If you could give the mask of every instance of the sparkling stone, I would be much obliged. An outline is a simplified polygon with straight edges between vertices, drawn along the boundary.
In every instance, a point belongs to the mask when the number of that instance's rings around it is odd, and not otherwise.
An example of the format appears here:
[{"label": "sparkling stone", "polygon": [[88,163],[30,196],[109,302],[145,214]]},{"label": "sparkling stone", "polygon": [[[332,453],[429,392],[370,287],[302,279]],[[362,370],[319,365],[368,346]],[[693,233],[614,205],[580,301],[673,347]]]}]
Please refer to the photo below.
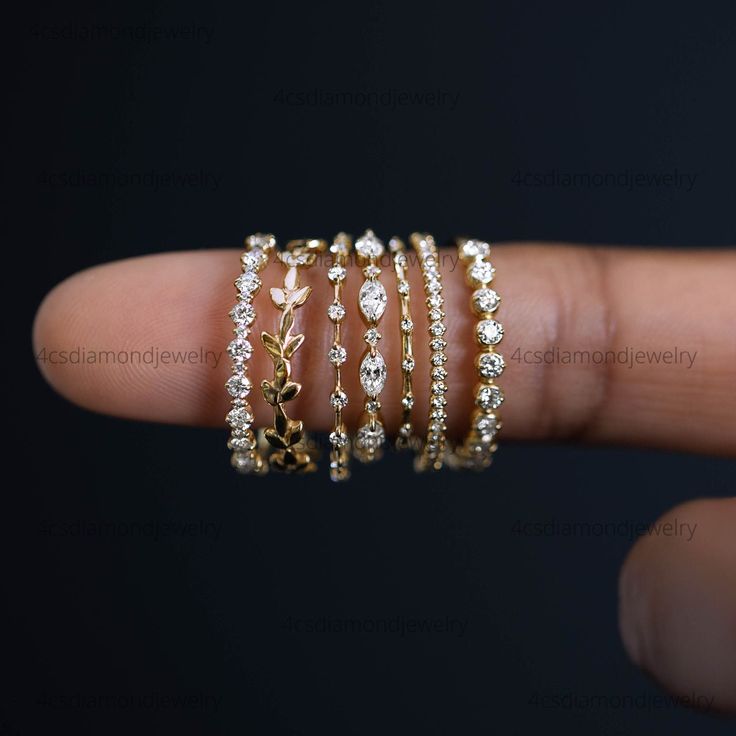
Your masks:
[{"label": "sparkling stone", "polygon": [[431,362],[433,366],[440,366],[444,364],[447,360],[447,356],[441,351],[437,351],[432,354],[431,358]]},{"label": "sparkling stone", "polygon": [[363,274],[365,278],[374,278],[381,274],[381,269],[375,265],[371,264],[372,265],[366,266],[363,270]]},{"label": "sparkling stone", "polygon": [[443,381],[447,376],[447,372],[445,368],[441,367],[434,367],[431,372],[431,376],[432,380],[439,381]]},{"label": "sparkling stone", "polygon": [[426,282],[426,290],[431,294],[436,295],[442,291],[442,285],[440,281],[436,279],[432,279]]},{"label": "sparkling stone", "polygon": [[376,397],[382,390],[385,384],[387,372],[386,364],[380,352],[376,351],[375,355],[367,354],[363,359],[360,366],[359,373],[361,384],[366,394],[371,397]]},{"label": "sparkling stone", "polygon": [[359,294],[359,305],[362,312],[366,319],[372,322],[378,321],[385,311],[387,300],[387,295],[384,287],[380,281],[365,281],[361,287]]},{"label": "sparkling stone", "polygon": [[382,424],[377,422],[374,429],[368,424],[364,425],[358,429],[356,437],[356,444],[367,450],[377,450],[385,441],[385,432]]},{"label": "sparkling stone", "polygon": [[431,350],[435,351],[439,351],[444,350],[447,346],[447,342],[442,338],[438,337],[430,340],[430,346]]},{"label": "sparkling stone", "polygon": [[336,366],[342,365],[346,361],[347,357],[347,352],[343,346],[339,345],[333,345],[333,347],[329,350],[328,354],[328,358],[331,363]]},{"label": "sparkling stone", "polygon": [[226,421],[232,428],[243,429],[250,427],[254,419],[253,413],[249,406],[241,406],[233,409],[226,415]]},{"label": "sparkling stone", "polygon": [[244,324],[239,324],[234,327],[233,332],[237,338],[246,338],[250,335],[251,331],[250,327]]},{"label": "sparkling stone", "polygon": [[274,249],[276,245],[276,238],[271,234],[257,233],[247,237],[246,242],[246,246],[250,249],[255,249],[257,248],[267,252]]},{"label": "sparkling stone", "polygon": [[236,374],[231,376],[226,383],[226,388],[229,394],[234,397],[242,397],[247,395],[250,391],[252,387],[250,379],[243,374]]},{"label": "sparkling stone", "polygon": [[397,284],[397,290],[400,295],[405,296],[410,293],[410,287],[409,283],[405,280],[400,280]]},{"label": "sparkling stone", "polygon": [[472,298],[473,309],[478,313],[486,313],[495,311],[500,303],[500,299],[498,295],[494,290],[484,288],[474,291]]},{"label": "sparkling stone", "polygon": [[254,295],[260,288],[262,283],[260,278],[254,271],[247,271],[236,279],[235,284],[241,293],[248,295]]},{"label": "sparkling stone", "polygon": [[410,357],[405,359],[402,363],[402,369],[408,372],[412,372],[415,367],[415,362],[413,358]]},{"label": "sparkling stone", "polygon": [[431,390],[433,394],[437,395],[441,395],[447,392],[448,388],[447,385],[442,382],[433,382],[431,386]]},{"label": "sparkling stone", "polygon": [[337,448],[341,448],[347,446],[349,440],[348,436],[345,432],[339,431],[333,431],[329,436],[329,440],[333,447]]},{"label": "sparkling stone", "polygon": [[382,337],[381,333],[375,328],[369,328],[364,335],[364,341],[371,346],[375,346]]},{"label": "sparkling stone", "polygon": [[247,301],[239,301],[233,308],[230,313],[230,316],[236,324],[243,324],[250,325],[254,322],[256,315],[255,309],[251,303]]},{"label": "sparkling stone", "polygon": [[409,395],[403,397],[401,402],[404,409],[408,410],[414,407],[414,398]]},{"label": "sparkling stone", "polygon": [[434,294],[426,299],[427,305],[432,308],[440,308],[444,303],[444,298],[439,294]]},{"label": "sparkling stone", "polygon": [[365,234],[356,241],[355,246],[356,251],[362,258],[380,257],[384,251],[384,246],[381,240],[378,239],[371,230],[367,230]]},{"label": "sparkling stone", "polygon": [[495,353],[483,353],[479,356],[477,364],[479,373],[483,378],[494,378],[500,376],[505,367],[505,363],[501,354]]},{"label": "sparkling stone", "polygon": [[429,329],[430,334],[438,337],[444,335],[446,329],[445,325],[441,322],[434,322],[430,324]]},{"label": "sparkling stone", "polygon": [[433,308],[429,310],[428,316],[430,321],[433,322],[441,321],[445,317],[445,313],[439,309]]},{"label": "sparkling stone", "polygon": [[227,351],[231,358],[236,362],[241,362],[247,360],[249,360],[252,354],[252,345],[247,339],[237,338],[228,345]]},{"label": "sparkling stone", "polygon": [[447,399],[442,395],[434,395],[430,400],[431,405],[436,408],[440,408],[447,405]]},{"label": "sparkling stone", "polygon": [[330,252],[339,255],[347,255],[349,251],[349,237],[344,233],[339,233],[335,238],[330,248]]},{"label": "sparkling stone", "polygon": [[479,407],[485,410],[497,409],[503,402],[504,398],[501,389],[496,386],[481,386],[476,397],[476,402]]},{"label": "sparkling stone", "polygon": [[461,247],[461,257],[469,259],[474,258],[479,256],[484,257],[490,255],[490,246],[487,242],[475,240],[467,240]]},{"label": "sparkling stone", "polygon": [[483,345],[494,345],[500,342],[503,336],[503,328],[501,324],[494,320],[489,319],[487,320],[481,320],[476,327],[476,334],[479,342]]},{"label": "sparkling stone", "polygon": [[342,321],[345,316],[346,312],[344,305],[338,301],[334,301],[328,308],[327,312],[330,319],[334,322],[338,322]]},{"label": "sparkling stone", "polygon": [[257,470],[259,466],[259,461],[255,454],[248,452],[234,452],[231,458],[231,465],[240,472],[248,473]]},{"label": "sparkling stone", "polygon": [[495,269],[493,267],[490,263],[483,261],[477,261],[469,266],[467,272],[472,284],[485,285],[491,282],[493,278]]},{"label": "sparkling stone", "polygon": [[255,435],[251,434],[247,434],[242,436],[231,436],[228,442],[228,447],[232,450],[243,451],[247,451],[255,449],[256,445]]},{"label": "sparkling stone", "polygon": [[403,243],[400,239],[396,237],[392,237],[388,244],[389,249],[391,253],[397,254],[403,251],[404,247]]},{"label": "sparkling stone", "polygon": [[347,271],[342,265],[336,264],[329,268],[327,274],[329,279],[332,283],[336,283],[340,282],[345,279]]},{"label": "sparkling stone", "polygon": [[381,405],[380,401],[374,399],[370,399],[365,402],[364,407],[366,412],[370,414],[375,414],[379,412],[381,408]]},{"label": "sparkling stone", "polygon": [[412,434],[413,428],[411,423],[405,423],[400,426],[399,431],[399,435],[403,438],[408,439]]},{"label": "sparkling stone", "polygon": [[475,419],[474,424],[474,428],[484,441],[490,441],[496,433],[498,424],[497,417],[492,414],[479,414]]},{"label": "sparkling stone", "polygon": [[436,420],[445,420],[447,416],[447,412],[442,408],[433,408],[430,413],[430,418]]},{"label": "sparkling stone", "polygon": [[244,270],[259,270],[267,264],[268,260],[268,256],[264,250],[260,248],[255,248],[241,255],[241,262]]},{"label": "sparkling stone", "polygon": [[346,407],[348,403],[348,398],[345,392],[341,390],[335,390],[330,396],[330,402],[331,406],[335,409],[342,409]]},{"label": "sparkling stone", "polygon": [[413,323],[411,319],[405,317],[401,319],[400,326],[401,330],[405,333],[411,333],[413,329]]}]

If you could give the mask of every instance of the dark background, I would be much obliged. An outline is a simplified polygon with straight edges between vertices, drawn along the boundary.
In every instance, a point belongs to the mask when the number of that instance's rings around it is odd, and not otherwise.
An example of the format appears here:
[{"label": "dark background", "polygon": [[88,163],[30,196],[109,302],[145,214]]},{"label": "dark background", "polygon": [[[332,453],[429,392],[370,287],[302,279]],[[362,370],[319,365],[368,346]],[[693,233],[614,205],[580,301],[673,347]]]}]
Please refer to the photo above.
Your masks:
[{"label": "dark background", "polygon": [[[109,260],[159,250],[238,246],[247,232],[271,228],[284,237],[373,227],[380,233],[426,228],[442,239],[460,231],[500,240],[535,239],[696,247],[733,244],[736,8],[732,5],[611,3],[386,3],[243,3],[224,6],[156,1],[139,13],[127,4],[32,4],[6,22],[7,70],[6,260],[7,328],[13,341],[6,421],[18,435],[16,480],[5,487],[3,672],[8,677],[0,695],[0,734],[78,733],[338,734],[711,734],[732,733],[732,725],[662,703],[622,706],[617,697],[643,699],[662,692],[626,660],[617,631],[617,574],[631,540],[610,534],[593,538],[529,537],[514,533],[516,521],[650,522],[676,503],[697,496],[734,494],[736,465],[725,460],[629,450],[503,445],[492,473],[413,477],[403,457],[358,472],[345,488],[329,484],[324,476],[253,483],[230,472],[222,432],[139,424],[93,415],[69,405],[44,385],[28,348],[32,316],[45,291],[76,270]],[[315,633],[288,629],[293,620],[398,618],[465,621],[466,633]],[[695,186],[531,186],[527,174],[675,173],[697,175]],[[366,93],[410,94],[410,105],[366,104]],[[140,530],[157,522],[192,523],[190,534],[171,527],[157,538]],[[200,180],[155,186],[152,179],[193,173]],[[98,536],[80,533],[97,522]],[[325,95],[347,93],[333,105]]]}]

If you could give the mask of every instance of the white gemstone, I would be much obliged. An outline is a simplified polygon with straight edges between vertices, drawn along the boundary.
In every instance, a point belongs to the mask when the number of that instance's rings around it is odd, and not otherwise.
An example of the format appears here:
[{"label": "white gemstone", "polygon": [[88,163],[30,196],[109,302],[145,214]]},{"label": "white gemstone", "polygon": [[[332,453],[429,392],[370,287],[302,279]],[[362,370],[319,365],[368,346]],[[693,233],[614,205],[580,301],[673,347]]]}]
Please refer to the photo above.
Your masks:
[{"label": "white gemstone", "polygon": [[258,469],[259,463],[257,456],[249,452],[235,452],[231,458],[231,465],[240,472],[245,473],[249,473]]},{"label": "white gemstone", "polygon": [[442,286],[441,282],[437,279],[431,279],[426,282],[425,288],[427,292],[433,295],[439,294],[442,290]]},{"label": "white gemstone", "polygon": [[400,325],[402,331],[407,334],[412,332],[413,328],[413,323],[411,319],[405,317],[401,320]]},{"label": "white gemstone", "polygon": [[342,265],[337,264],[332,266],[328,270],[328,279],[333,283],[339,282],[343,280],[346,276],[346,270]]},{"label": "white gemstone", "polygon": [[334,446],[332,447],[341,448],[347,446],[349,440],[347,434],[341,431],[333,431],[329,436],[330,443]]},{"label": "white gemstone", "polygon": [[447,357],[442,351],[437,351],[432,354],[431,358],[431,362],[433,366],[441,366],[447,361]]},{"label": "white gemstone", "polygon": [[431,350],[435,351],[439,351],[444,350],[447,346],[447,342],[443,338],[439,337],[434,337],[430,342],[430,346]]},{"label": "white gemstone", "polygon": [[427,303],[429,307],[434,308],[439,308],[443,305],[444,301],[443,297],[439,294],[435,294],[427,298]]},{"label": "white gemstone", "polygon": [[256,313],[252,304],[246,301],[241,301],[231,310],[230,315],[233,321],[237,324],[243,324],[250,325],[255,321]]},{"label": "white gemstone", "polygon": [[249,271],[242,274],[236,279],[235,284],[238,289],[244,294],[249,295],[255,294],[261,288],[261,279],[255,272]]},{"label": "white gemstone", "polygon": [[485,378],[494,378],[500,376],[505,367],[505,363],[501,354],[495,353],[482,353],[478,359],[478,370],[480,375]]},{"label": "white gemstone", "polygon": [[481,439],[486,442],[491,440],[497,431],[497,417],[492,414],[479,414],[474,421],[474,428],[479,435],[481,435]]},{"label": "white gemstone", "polygon": [[474,258],[478,256],[484,257],[489,255],[490,251],[490,247],[487,242],[475,240],[467,240],[461,247],[461,257],[466,258]]},{"label": "white gemstone", "polygon": [[405,296],[410,293],[410,287],[409,283],[405,280],[400,280],[397,285],[397,290],[400,295]]},{"label": "white gemstone", "polygon": [[260,248],[256,248],[248,252],[242,254],[241,261],[244,270],[259,270],[268,263],[268,255]]},{"label": "white gemstone", "polygon": [[371,346],[375,346],[382,337],[381,333],[375,328],[369,328],[364,335],[364,341]]},{"label": "white gemstone", "polygon": [[407,410],[413,408],[414,404],[414,398],[411,396],[404,396],[401,401],[403,408]]},{"label": "white gemstone", "polygon": [[381,240],[378,239],[371,230],[367,230],[365,234],[355,242],[355,249],[360,256],[364,258],[379,257],[384,253],[384,246]]},{"label": "white gemstone", "polygon": [[469,266],[467,272],[470,279],[473,284],[484,285],[490,283],[493,278],[495,269],[493,267],[489,262],[481,261],[477,261]]},{"label": "white gemstone", "polygon": [[439,309],[433,308],[428,311],[428,317],[431,322],[435,322],[440,321],[445,317],[445,313]]},{"label": "white gemstone", "polygon": [[408,372],[412,372],[415,367],[415,362],[413,358],[409,357],[402,362],[402,369]]},{"label": "white gemstone", "polygon": [[367,278],[373,278],[378,276],[381,272],[380,268],[376,266],[371,264],[363,269],[363,275]]},{"label": "white gemstone", "polygon": [[503,403],[504,398],[500,388],[496,386],[482,386],[477,393],[476,402],[479,407],[485,410],[496,409]]},{"label": "white gemstone", "polygon": [[255,449],[256,445],[255,437],[252,432],[241,436],[231,436],[228,442],[228,446],[231,450],[246,451]]},{"label": "white gemstone", "polygon": [[387,295],[385,289],[380,281],[365,281],[361,287],[359,294],[359,306],[366,319],[373,322],[378,321],[385,311],[387,300]]},{"label": "white gemstone", "polygon": [[432,380],[437,381],[443,381],[447,376],[447,372],[445,368],[441,367],[434,367],[431,372],[431,376]]},{"label": "white gemstone", "polygon": [[385,362],[380,352],[376,351],[375,355],[367,354],[363,359],[360,366],[359,372],[361,384],[366,394],[371,397],[375,397],[382,391],[386,379],[387,371]]},{"label": "white gemstone", "polygon": [[328,308],[327,312],[330,319],[334,322],[338,322],[342,321],[345,316],[346,312],[345,308],[343,304],[335,300]]},{"label": "white gemstone", "polygon": [[248,405],[234,408],[227,414],[226,421],[231,427],[239,429],[249,428],[254,420],[253,412]]},{"label": "white gemstone", "polygon": [[482,288],[475,291],[472,296],[473,307],[476,313],[486,313],[495,311],[500,303],[500,299],[498,295],[494,290]]},{"label": "white gemstone", "polygon": [[432,383],[431,388],[431,392],[435,395],[441,395],[447,392],[448,388],[446,384],[440,381],[441,382],[436,382]]},{"label": "white gemstone", "polygon": [[251,249],[259,248],[267,252],[276,247],[276,238],[271,234],[256,233],[256,234],[249,236],[246,240],[247,247]]},{"label": "white gemstone", "polygon": [[328,351],[328,358],[331,363],[336,366],[342,365],[346,361],[347,357],[347,352],[343,346],[339,345],[335,345]]},{"label": "white gemstone", "polygon": [[382,424],[377,422],[373,430],[369,424],[359,427],[356,438],[356,444],[360,447],[369,450],[375,450],[383,444],[385,440],[385,433]]},{"label": "white gemstone", "polygon": [[237,362],[241,362],[245,360],[249,360],[252,354],[252,345],[247,339],[237,338],[229,344],[227,349],[228,353],[233,360]]},{"label": "white gemstone", "polygon": [[501,324],[494,320],[489,319],[487,320],[481,320],[476,327],[476,334],[479,342],[484,345],[494,345],[500,342],[503,336],[503,328]]},{"label": "white gemstone", "polygon": [[365,402],[364,406],[365,410],[368,414],[375,414],[380,411],[381,407],[380,401],[370,399]]},{"label": "white gemstone", "polygon": [[226,383],[226,388],[229,394],[234,397],[242,397],[247,395],[250,391],[252,387],[250,379],[243,374],[236,374],[231,376]]},{"label": "white gemstone", "polygon": [[348,402],[348,398],[345,392],[341,390],[335,390],[330,396],[330,403],[333,408],[337,409],[341,409],[347,406]]},{"label": "white gemstone", "polygon": [[442,322],[433,322],[429,327],[429,332],[433,335],[437,337],[441,336],[445,333],[446,329]]}]

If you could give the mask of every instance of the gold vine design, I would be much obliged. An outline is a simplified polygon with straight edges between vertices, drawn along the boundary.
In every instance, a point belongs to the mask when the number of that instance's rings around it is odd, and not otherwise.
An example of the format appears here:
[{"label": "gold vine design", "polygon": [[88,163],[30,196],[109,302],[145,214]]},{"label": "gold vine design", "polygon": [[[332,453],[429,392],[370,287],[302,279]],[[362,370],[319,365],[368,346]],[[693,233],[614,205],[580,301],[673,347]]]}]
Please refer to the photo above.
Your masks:
[{"label": "gold vine design", "polygon": [[269,460],[271,466],[286,472],[308,472],[317,469],[309,454],[298,447],[304,436],[303,421],[289,418],[283,405],[294,399],[301,391],[302,385],[291,380],[291,360],[304,341],[304,334],[292,334],[294,323],[294,312],[306,302],[312,291],[311,286],[299,287],[299,266],[311,266],[317,256],[311,254],[298,256],[294,253],[279,253],[279,259],[288,267],[282,288],[270,288],[270,297],[273,304],[281,312],[277,334],[261,332],[261,340],[274,365],[274,375],[272,381],[262,380],[261,388],[265,401],[273,407],[274,426],[265,430],[264,436],[274,449]]}]

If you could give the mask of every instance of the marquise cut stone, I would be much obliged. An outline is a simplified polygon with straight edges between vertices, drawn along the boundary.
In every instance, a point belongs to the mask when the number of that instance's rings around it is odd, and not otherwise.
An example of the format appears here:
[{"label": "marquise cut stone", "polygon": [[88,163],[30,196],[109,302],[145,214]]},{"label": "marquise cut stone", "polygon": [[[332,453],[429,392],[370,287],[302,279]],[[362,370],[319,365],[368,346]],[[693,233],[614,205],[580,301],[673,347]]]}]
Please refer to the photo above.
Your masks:
[{"label": "marquise cut stone", "polygon": [[378,321],[385,311],[387,300],[387,295],[383,284],[379,281],[368,280],[362,284],[359,294],[359,306],[363,314],[367,320],[374,322]]},{"label": "marquise cut stone", "polygon": [[362,360],[359,371],[361,384],[366,394],[371,397],[375,398],[382,390],[385,384],[387,372],[386,364],[383,357],[380,352],[376,351],[374,355],[368,354]]}]

